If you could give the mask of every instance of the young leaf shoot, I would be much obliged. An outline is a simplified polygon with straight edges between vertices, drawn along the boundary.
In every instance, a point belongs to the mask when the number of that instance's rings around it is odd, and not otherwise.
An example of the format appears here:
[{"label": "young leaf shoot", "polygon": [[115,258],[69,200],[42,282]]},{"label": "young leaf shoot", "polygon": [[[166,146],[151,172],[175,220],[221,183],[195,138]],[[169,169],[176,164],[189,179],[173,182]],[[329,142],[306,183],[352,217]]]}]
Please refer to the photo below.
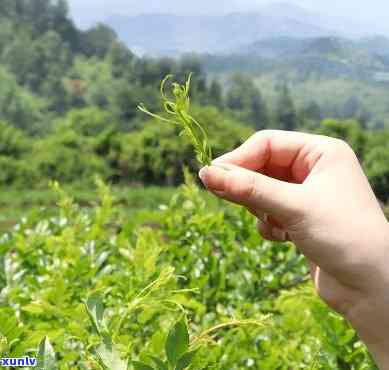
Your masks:
[{"label": "young leaf shoot", "polygon": [[161,117],[163,116],[150,112],[143,103],[138,106],[139,110],[160,121],[177,125],[182,127],[181,135],[186,135],[190,140],[195,150],[197,157],[197,159],[203,166],[210,165],[212,160],[212,150],[210,146],[207,133],[200,123],[190,114],[190,97],[189,95],[192,75],[190,74],[185,84],[181,85],[175,82],[171,83],[172,90],[170,98],[165,92],[167,83],[173,76],[169,75],[162,81],[160,90],[163,101],[163,107],[168,116],[169,117]]}]

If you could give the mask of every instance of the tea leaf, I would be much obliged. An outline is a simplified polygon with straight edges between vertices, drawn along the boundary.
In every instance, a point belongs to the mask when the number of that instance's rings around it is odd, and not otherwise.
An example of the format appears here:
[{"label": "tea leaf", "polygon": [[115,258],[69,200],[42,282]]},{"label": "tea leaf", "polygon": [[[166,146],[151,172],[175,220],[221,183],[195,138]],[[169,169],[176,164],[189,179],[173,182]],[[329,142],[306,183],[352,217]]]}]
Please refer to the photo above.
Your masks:
[{"label": "tea leaf", "polygon": [[52,370],[56,369],[56,365],[55,352],[47,336],[40,342],[38,352],[38,365],[40,370]]},{"label": "tea leaf", "polygon": [[150,366],[141,362],[135,361],[132,362],[132,363],[134,367],[135,370],[154,370],[153,367]]},{"label": "tea leaf", "polygon": [[197,352],[197,350],[193,351],[187,352],[181,356],[176,366],[175,370],[182,370],[186,369],[189,365],[191,365],[193,359]]},{"label": "tea leaf", "polygon": [[104,312],[104,308],[100,295],[96,293],[95,293],[88,297],[88,298],[85,304],[86,309],[92,323],[97,333],[102,334],[104,331],[103,318]]},{"label": "tea leaf", "polygon": [[96,350],[96,352],[101,362],[104,366],[110,370],[127,370],[127,362],[121,359],[120,353],[117,349],[111,338],[105,335],[101,344]]},{"label": "tea leaf", "polygon": [[182,319],[176,323],[170,331],[166,340],[165,349],[168,360],[170,364],[174,366],[182,355],[188,350],[189,346],[189,336],[187,327],[184,319]]},{"label": "tea leaf", "polygon": [[158,358],[154,356],[149,356],[150,359],[154,362],[157,367],[157,370],[168,370],[168,366],[163,361]]}]

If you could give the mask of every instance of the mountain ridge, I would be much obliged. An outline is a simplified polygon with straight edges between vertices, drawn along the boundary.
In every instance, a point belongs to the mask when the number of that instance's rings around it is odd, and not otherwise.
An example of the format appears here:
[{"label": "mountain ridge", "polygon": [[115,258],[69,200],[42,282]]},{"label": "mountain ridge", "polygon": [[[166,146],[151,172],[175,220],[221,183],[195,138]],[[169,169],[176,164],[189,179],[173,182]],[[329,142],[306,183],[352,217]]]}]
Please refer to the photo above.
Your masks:
[{"label": "mountain ridge", "polygon": [[163,13],[142,14],[129,16],[121,15],[107,17],[106,23],[114,29],[122,40],[132,49],[141,50],[146,54],[157,55],[181,54],[187,52],[198,52],[221,53],[231,51],[259,40],[285,36],[296,38],[308,38],[328,36],[339,36],[352,38],[366,36],[366,33],[359,31],[360,27],[356,27],[354,23],[350,21],[347,27],[347,21],[323,16],[286,2],[282,2],[260,7],[256,12],[232,12],[221,15],[210,14],[206,15],[182,15]]}]

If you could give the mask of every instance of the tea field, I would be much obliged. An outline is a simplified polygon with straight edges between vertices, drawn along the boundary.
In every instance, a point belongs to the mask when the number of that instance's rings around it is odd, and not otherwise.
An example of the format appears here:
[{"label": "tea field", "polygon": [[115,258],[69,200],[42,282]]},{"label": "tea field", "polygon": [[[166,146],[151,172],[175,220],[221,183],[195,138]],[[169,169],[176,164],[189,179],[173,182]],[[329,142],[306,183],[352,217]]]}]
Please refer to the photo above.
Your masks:
[{"label": "tea field", "polygon": [[29,195],[15,192],[1,195],[1,209],[9,208],[12,198],[15,206],[9,214],[17,220],[14,225],[4,226],[0,244],[0,355],[10,357],[37,356],[42,369],[180,370],[187,369],[375,369],[369,355],[349,325],[316,297],[308,278],[308,270],[304,259],[291,243],[280,244],[262,240],[255,228],[255,220],[243,209],[217,201],[201,191],[188,174],[186,184],[178,189],[110,189],[99,180],[95,188],[85,191],[62,188],[57,184],[49,191]]}]

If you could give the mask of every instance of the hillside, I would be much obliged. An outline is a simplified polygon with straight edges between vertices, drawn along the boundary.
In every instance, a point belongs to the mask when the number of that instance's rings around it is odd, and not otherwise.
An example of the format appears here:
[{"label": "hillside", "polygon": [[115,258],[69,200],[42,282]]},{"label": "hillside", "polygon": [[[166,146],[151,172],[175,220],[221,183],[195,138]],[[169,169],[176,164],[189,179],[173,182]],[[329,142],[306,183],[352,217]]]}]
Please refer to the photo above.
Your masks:
[{"label": "hillside", "polygon": [[192,51],[203,52],[223,52],[234,49],[239,46],[267,36],[289,34],[298,38],[308,35],[313,37],[326,34],[326,30],[312,24],[303,23],[295,19],[282,19],[272,18],[259,14],[243,14],[237,13],[224,16],[185,16],[163,15],[145,15],[133,17],[114,17],[109,19],[108,23],[118,34],[123,41],[131,48],[139,49],[151,54],[175,54]]},{"label": "hillside", "polygon": [[282,2],[258,7],[255,11],[248,13],[241,12],[210,14],[203,14],[189,13],[185,15],[178,15],[174,13],[158,14],[143,14],[134,16],[114,15],[107,15],[106,23],[115,30],[120,38],[131,48],[143,53],[155,55],[175,55],[187,52],[204,52],[215,53],[228,52],[257,41],[272,38],[286,37],[300,39],[328,36],[340,36],[350,38],[365,36],[364,29],[374,33],[374,27],[361,25],[354,21],[325,16],[304,9],[293,4]]},{"label": "hillside", "polygon": [[320,37],[308,38],[277,37],[257,41],[248,45],[238,48],[233,52],[222,55],[209,55],[205,57],[208,67],[212,69],[217,66],[224,72],[239,70],[243,72],[260,72],[274,70],[293,73],[305,78],[312,74],[330,78],[343,77],[377,82],[386,81],[389,75],[389,39],[382,37],[363,38],[355,40],[339,37]]}]

